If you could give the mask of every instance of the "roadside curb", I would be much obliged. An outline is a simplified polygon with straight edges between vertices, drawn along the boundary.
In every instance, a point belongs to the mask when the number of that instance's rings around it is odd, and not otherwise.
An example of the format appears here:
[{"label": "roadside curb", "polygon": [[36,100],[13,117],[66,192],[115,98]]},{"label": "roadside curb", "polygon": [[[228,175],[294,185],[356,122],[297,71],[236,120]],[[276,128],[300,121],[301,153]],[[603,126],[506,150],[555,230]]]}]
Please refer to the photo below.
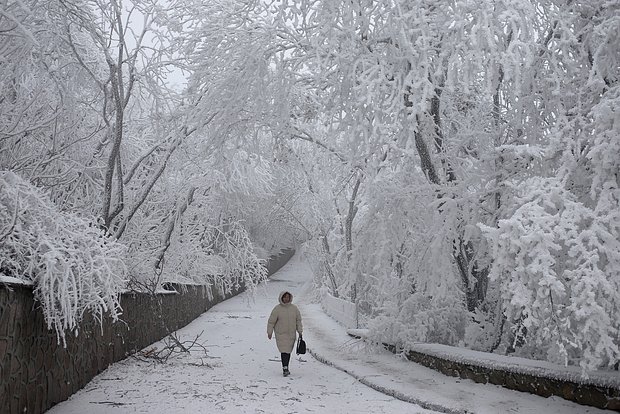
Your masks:
[{"label": "roadside curb", "polygon": [[353,371],[346,368],[330,360],[324,356],[308,347],[307,351],[318,361],[326,365],[330,366],[348,374],[363,384],[377,391],[395,398],[402,401],[420,406],[422,408],[436,411],[448,414],[474,414],[473,412],[466,410],[457,410],[426,401],[406,394],[387,387],[382,386],[377,384],[365,377],[357,374]]}]

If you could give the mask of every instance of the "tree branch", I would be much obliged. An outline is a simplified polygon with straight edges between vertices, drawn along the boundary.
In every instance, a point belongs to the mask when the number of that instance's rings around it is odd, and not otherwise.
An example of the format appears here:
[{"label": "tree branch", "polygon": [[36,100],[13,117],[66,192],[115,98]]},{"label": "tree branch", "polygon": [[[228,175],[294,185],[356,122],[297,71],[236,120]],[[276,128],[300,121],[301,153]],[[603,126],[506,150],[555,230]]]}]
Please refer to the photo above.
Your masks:
[{"label": "tree branch", "polygon": [[325,149],[337,157],[341,162],[346,163],[347,161],[344,156],[339,153],[339,152],[320,141],[313,137],[307,132],[295,127],[295,129],[300,133],[290,135],[294,138],[297,138],[303,140],[313,143]]}]

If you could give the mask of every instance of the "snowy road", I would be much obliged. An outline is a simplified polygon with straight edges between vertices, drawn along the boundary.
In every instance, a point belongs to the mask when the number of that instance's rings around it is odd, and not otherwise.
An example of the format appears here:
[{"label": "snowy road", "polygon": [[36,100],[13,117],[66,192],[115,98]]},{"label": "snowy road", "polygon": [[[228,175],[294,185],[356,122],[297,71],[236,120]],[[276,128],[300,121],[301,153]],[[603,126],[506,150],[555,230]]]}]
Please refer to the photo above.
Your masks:
[{"label": "snowy road", "polygon": [[129,358],[113,365],[68,400],[52,408],[49,414],[168,413],[210,413],[215,412],[238,413],[429,413],[434,412],[380,393],[364,385],[346,373],[319,362],[307,353],[301,361],[295,356],[291,362],[291,377],[282,377],[278,351],[273,340],[269,341],[266,336],[266,320],[281,290],[288,289],[295,293],[294,303],[304,303],[304,294],[309,288],[309,273],[292,271],[285,268],[274,276],[260,291],[253,302],[246,293],[216,306],[177,333],[182,338],[191,339],[202,332],[201,343],[207,348],[207,355],[198,351],[191,354],[178,356],[164,364],[144,362]]},{"label": "snowy road", "polygon": [[[260,288],[255,299],[244,293],[214,307],[177,333],[181,340],[191,340],[201,333],[200,342],[206,349],[206,353],[198,349],[190,354],[180,354],[164,363],[144,362],[131,357],[113,365],[68,400],[49,410],[50,414],[181,413],[407,413],[436,413],[406,401],[411,401],[445,413],[472,414],[602,414],[606,411],[573,403],[557,397],[545,398],[488,384],[481,384],[448,376],[402,359],[386,351],[363,347],[361,343],[348,337],[344,329],[322,311],[319,305],[311,303],[311,271],[297,254],[291,261]],[[282,377],[279,356],[274,340],[268,341],[266,334],[267,317],[277,302],[278,293],[284,289],[292,291],[304,317],[305,337],[313,354],[329,364],[321,363],[307,353],[301,360],[294,355],[290,365],[291,377]],[[363,383],[386,392],[378,392]],[[389,395],[398,396],[402,401]]]}]

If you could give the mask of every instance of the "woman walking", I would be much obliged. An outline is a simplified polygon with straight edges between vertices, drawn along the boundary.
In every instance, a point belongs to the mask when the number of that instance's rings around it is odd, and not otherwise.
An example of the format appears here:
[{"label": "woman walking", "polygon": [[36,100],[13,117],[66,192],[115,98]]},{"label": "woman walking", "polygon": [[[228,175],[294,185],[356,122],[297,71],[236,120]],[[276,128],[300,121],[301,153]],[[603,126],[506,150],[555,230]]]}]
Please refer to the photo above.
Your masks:
[{"label": "woman walking", "polygon": [[293,297],[291,293],[287,291],[282,291],[279,296],[279,304],[274,307],[268,320],[267,329],[267,335],[270,340],[275,330],[277,347],[281,354],[281,359],[283,370],[283,376],[289,376],[289,366],[290,357],[296,340],[296,332],[302,337],[303,328],[301,315],[299,310],[296,306],[292,304]]}]

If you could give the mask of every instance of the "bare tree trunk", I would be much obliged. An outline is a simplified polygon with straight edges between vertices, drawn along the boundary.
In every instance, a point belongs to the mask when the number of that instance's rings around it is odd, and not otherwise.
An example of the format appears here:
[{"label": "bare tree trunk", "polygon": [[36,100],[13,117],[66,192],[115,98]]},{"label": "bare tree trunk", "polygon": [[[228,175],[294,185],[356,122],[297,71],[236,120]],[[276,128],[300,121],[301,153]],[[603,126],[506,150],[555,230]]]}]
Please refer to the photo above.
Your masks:
[{"label": "bare tree trunk", "polygon": [[[105,228],[112,233],[117,231],[111,228],[113,221],[124,209],[124,195],[123,186],[128,180],[124,181],[121,153],[126,109],[130,100],[135,81],[135,67],[138,54],[149,25],[150,12],[145,12],[145,25],[139,37],[135,39],[136,45],[130,54],[125,39],[127,32],[123,22],[123,13],[122,6],[118,0],[111,0],[110,5],[112,9],[106,17],[109,26],[107,34],[103,32],[102,28],[93,23],[93,16],[89,12],[74,7],[68,4],[62,4],[67,8],[67,12],[76,17],[82,26],[86,27],[95,42],[104,54],[109,71],[109,77],[104,81],[100,80],[90,68],[87,62],[81,56],[72,39],[70,27],[66,28],[72,50],[80,65],[86,70],[102,91],[104,96],[103,109],[103,118],[110,132],[104,141],[99,145],[103,147],[111,137],[112,147],[108,156],[105,174],[103,197],[101,215]],[[114,58],[110,51],[113,44],[118,55]],[[113,110],[109,113],[108,102],[112,102]],[[114,112],[114,122],[107,117]],[[116,199],[113,197],[116,189]],[[99,146],[96,151],[100,150]]]},{"label": "bare tree trunk", "polygon": [[[428,146],[421,133],[416,130],[414,134],[416,149],[420,158],[421,165],[422,171],[427,178],[432,184],[439,185],[440,181],[433,163],[432,164],[431,156],[429,151]],[[416,117],[418,121],[418,127],[420,124],[418,115]]]},{"label": "bare tree trunk", "polygon": [[355,205],[356,199],[361,182],[361,176],[358,176],[353,189],[351,197],[348,202],[348,211],[345,222],[345,237],[347,256],[347,260],[350,260],[350,257],[352,249],[352,231],[353,221],[355,217],[358,210],[357,206]]},{"label": "bare tree trunk", "polygon": [[[498,71],[498,79],[493,98],[493,119],[497,134],[495,141],[495,146],[496,148],[502,145],[500,122],[501,120],[501,98],[500,94],[504,78],[503,64],[499,64]],[[496,226],[499,219],[499,214],[502,204],[502,189],[504,178],[502,173],[503,165],[503,159],[501,155],[495,159],[496,181],[496,187],[497,189],[494,195],[494,204],[495,212],[494,223]],[[512,30],[508,35],[506,47],[508,47],[512,39]]]},{"label": "bare tree trunk", "polygon": [[112,204],[113,182],[115,170],[122,172],[120,153],[120,149],[123,137],[124,110],[129,100],[131,89],[131,82],[125,95],[123,71],[125,44],[121,10],[117,2],[113,0],[114,14],[115,20],[113,23],[116,27],[119,39],[117,49],[118,54],[116,62],[114,62],[107,49],[104,49],[106,59],[110,72],[111,94],[115,108],[114,137],[113,145],[109,155],[106,169],[104,189],[103,212],[102,216],[106,229],[110,229],[111,223],[115,215],[119,214],[124,203],[122,190],[123,180],[122,176],[118,177],[119,188],[117,190],[117,204],[113,209]]},{"label": "bare tree trunk", "polygon": [[179,137],[173,141],[164,159],[160,164],[157,170],[152,175],[148,183],[143,188],[143,190],[137,202],[132,205],[116,228],[114,235],[116,239],[119,239],[125,231],[127,225],[137,211],[144,202],[152,189],[164,171],[171,156],[181,143],[184,137]]},{"label": "bare tree trunk", "polygon": [[114,136],[113,145],[108,158],[105,177],[103,207],[102,216],[106,229],[109,229],[113,218],[111,212],[112,195],[113,191],[114,174],[118,160],[123,133],[122,129],[123,117],[123,113],[118,111],[118,105],[115,118],[114,131]]},{"label": "bare tree trunk", "polygon": [[323,235],[321,237],[322,246],[324,251],[325,263],[325,269],[332,287],[332,295],[337,298],[339,297],[338,289],[336,281],[335,276],[332,269],[330,259],[331,261],[331,254],[327,236]]},{"label": "bare tree trunk", "polygon": [[[345,245],[347,262],[350,263],[353,248],[352,233],[353,221],[358,210],[357,206],[355,204],[362,178],[359,174],[355,183],[351,197],[348,203],[348,210],[345,222]],[[356,279],[352,287],[351,294],[351,298],[353,302],[357,302],[358,296],[358,289],[361,283],[360,282],[359,274],[356,274]]]},{"label": "bare tree trunk", "polygon": [[[466,298],[466,304],[469,311],[474,311],[479,304],[484,300],[488,283],[488,269],[478,269],[475,265],[475,254],[473,245],[459,237],[453,250],[453,254],[463,285]],[[414,136],[416,149],[420,158],[422,171],[431,183],[440,186],[441,180],[433,163],[428,146],[420,130],[416,129]],[[440,81],[439,85],[435,90],[435,94],[431,100],[430,115],[434,122],[435,135],[434,140],[436,153],[442,154],[444,150],[444,140],[441,122],[441,113],[440,98],[444,81]],[[452,183],[457,181],[456,175],[448,160],[441,156],[447,182]],[[406,93],[404,98],[405,106],[412,108],[413,104],[410,99],[410,94]],[[416,114],[417,128],[421,125],[420,118]],[[436,197],[443,197],[439,192]]]}]

